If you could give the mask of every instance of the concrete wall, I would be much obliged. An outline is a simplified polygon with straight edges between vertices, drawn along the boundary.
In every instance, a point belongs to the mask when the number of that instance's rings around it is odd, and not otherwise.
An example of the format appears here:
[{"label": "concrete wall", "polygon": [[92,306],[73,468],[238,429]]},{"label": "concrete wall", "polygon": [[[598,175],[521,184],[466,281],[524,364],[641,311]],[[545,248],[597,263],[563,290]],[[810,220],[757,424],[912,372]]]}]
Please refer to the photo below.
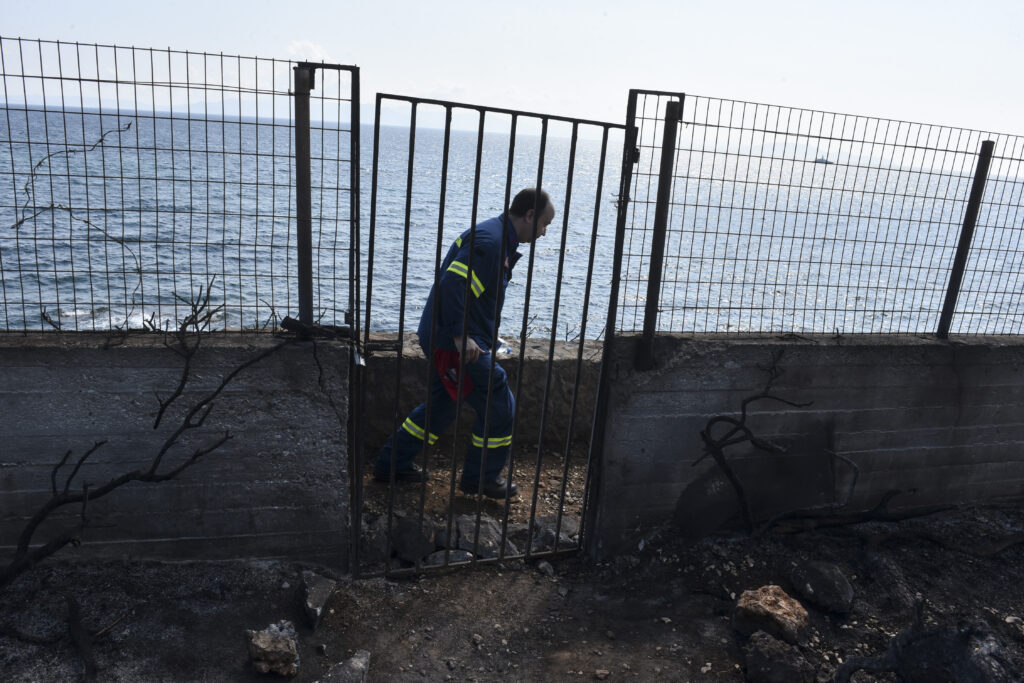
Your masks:
[{"label": "concrete wall", "polygon": [[[241,373],[218,400],[207,422],[167,455],[164,469],[182,461],[196,447],[229,431],[233,438],[173,481],[155,484],[131,483],[88,506],[90,522],[81,549],[65,549],[62,556],[165,558],[289,557],[344,566],[347,557],[349,489],[346,445],[348,350],[334,343],[318,342],[317,355],[324,369],[322,379],[310,345],[292,344]],[[118,474],[146,466],[196,396],[215,388],[227,371],[280,340],[264,335],[214,335],[206,338],[194,361],[193,381],[155,432],[156,393],[167,397],[178,382],[182,360],[164,346],[161,335],[135,335],[109,346],[106,336],[54,334],[0,335],[0,562],[9,557],[28,516],[49,497],[51,469],[69,449],[72,463],[97,440],[108,440],[84,465],[76,481],[100,485]],[[46,540],[48,531],[73,522],[79,510],[64,508],[37,532],[36,543]],[[57,479],[62,483],[72,467],[64,466]]]},{"label": "concrete wall", "polygon": [[[699,533],[737,525],[740,513],[732,490],[710,458],[691,466],[703,453],[700,431],[714,414],[737,415],[743,399],[763,389],[773,352],[783,352],[773,394],[812,406],[797,408],[775,403],[753,404],[748,425],[756,434],[787,446],[786,454],[767,454],[742,444],[725,453],[746,486],[755,516],[839,499],[849,484],[850,470],[826,453],[829,449],[853,459],[861,470],[850,509],[868,509],[890,490],[900,490],[890,507],[913,507],[1024,496],[1024,340],[1016,338],[971,339],[969,344],[897,337],[731,338],[659,337],[656,370],[633,371],[634,339],[618,339],[609,368],[610,403],[603,429],[605,445],[597,492],[596,538],[605,554],[624,549],[640,529],[676,518],[686,532]],[[290,557],[343,565],[347,553],[349,484],[347,469],[348,353],[344,347],[320,341],[316,351],[325,372],[322,379],[310,345],[292,345],[242,373],[220,399],[206,426],[183,444],[194,447],[229,430],[235,437],[173,483],[129,485],[89,507],[90,523],[82,549],[63,551],[93,557],[225,558],[230,557]],[[77,477],[95,486],[124,471],[143,466],[178,422],[187,400],[216,386],[224,372],[276,341],[268,336],[213,336],[195,361],[195,384],[154,433],[155,392],[167,396],[177,381],[182,362],[156,336],[138,335],[110,347],[101,335],[0,335],[0,561],[9,554],[28,516],[48,497],[52,466],[70,449],[73,459],[98,440],[107,439]],[[366,446],[372,453],[389,431],[395,396],[395,353],[379,350],[369,359]],[[544,439],[552,448],[564,445],[576,371],[575,349],[558,346]],[[546,372],[547,343],[529,349],[517,438],[536,443]],[[588,441],[597,377],[596,348],[586,350],[571,441]],[[402,415],[421,398],[426,362],[407,345],[399,402]],[[50,525],[71,522],[78,511],[66,509]],[[183,446],[167,457],[177,462],[189,452]],[[515,362],[504,362],[514,384]]]},{"label": "concrete wall", "polygon": [[618,339],[610,369],[610,403],[606,421],[597,518],[599,553],[626,549],[637,530],[675,517],[684,531],[697,534],[735,525],[741,520],[735,493],[710,457],[692,467],[704,451],[700,433],[713,415],[738,415],[742,399],[763,390],[773,352],[784,351],[779,366],[784,370],[772,393],[796,402],[814,401],[810,407],[798,408],[768,401],[751,405],[749,424],[754,433],[788,446],[786,455],[770,454],[743,444],[725,452],[746,489],[755,517],[763,519],[777,512],[841,499],[849,485],[850,469],[826,453],[829,448],[854,460],[861,469],[850,509],[869,509],[888,491],[901,490],[889,507],[904,508],[1024,496],[1024,341],[1020,337],[971,339],[962,344],[911,337],[800,337],[785,339],[771,337],[687,338],[666,336],[657,339],[658,368],[644,373],[632,370],[636,338]]}]

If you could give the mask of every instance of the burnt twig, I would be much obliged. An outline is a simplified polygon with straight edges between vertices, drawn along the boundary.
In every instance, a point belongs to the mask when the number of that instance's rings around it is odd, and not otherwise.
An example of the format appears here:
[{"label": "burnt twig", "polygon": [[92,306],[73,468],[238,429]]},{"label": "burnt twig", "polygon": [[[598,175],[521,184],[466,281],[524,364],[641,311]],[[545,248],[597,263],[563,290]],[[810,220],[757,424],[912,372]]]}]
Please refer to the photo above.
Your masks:
[{"label": "burnt twig", "polygon": [[201,285],[197,297],[193,300],[188,300],[176,295],[179,300],[189,306],[190,312],[180,323],[175,334],[176,344],[165,341],[165,346],[185,360],[178,383],[171,395],[164,400],[157,396],[159,406],[153,429],[158,428],[166,411],[182,394],[190,378],[192,359],[199,350],[203,335],[208,332],[214,317],[224,306],[210,307],[210,300],[215,278],[211,279],[205,287]]},{"label": "burnt twig", "polygon": [[826,451],[833,457],[846,463],[852,469],[852,475],[846,493],[841,502],[806,507],[780,513],[774,516],[762,525],[755,535],[760,536],[764,534],[782,520],[797,517],[804,517],[821,513],[835,513],[848,505],[853,495],[859,475],[859,468],[855,462],[847,457],[830,450]]},{"label": "burnt twig", "polygon": [[[124,473],[95,488],[89,483],[83,484],[80,491],[72,491],[72,487],[83,465],[106,441],[97,442],[80,457],[60,489],[57,479],[59,470],[69,461],[72,452],[68,451],[51,471],[51,496],[29,520],[21,534],[12,560],[0,573],[0,589],[5,586],[21,573],[70,544],[78,544],[83,530],[88,524],[86,513],[90,502],[104,497],[130,482],[157,483],[174,479],[182,472],[222,446],[232,437],[228,432],[204,446],[195,449],[191,455],[175,467],[161,471],[164,458],[186,432],[203,426],[214,406],[214,402],[239,373],[275,353],[293,340],[288,339],[246,360],[224,376],[218,386],[201,397],[190,406],[175,429],[164,439],[147,467]],[[220,307],[210,308],[210,287],[206,287],[190,305],[190,313],[177,329],[178,346],[167,345],[185,359],[185,366],[177,388],[167,400],[159,400],[160,408],[157,419],[157,426],[170,405],[181,396],[189,379],[192,358],[200,345],[202,336],[208,331],[210,322]],[[68,505],[80,505],[78,522],[57,534],[44,544],[31,550],[32,540],[40,525],[55,511]]]},{"label": "burnt twig", "polygon": [[[710,455],[729,481],[736,493],[748,533],[754,533],[754,523],[748,500],[742,484],[725,457],[724,448],[748,442],[756,448],[769,452],[784,453],[786,449],[778,444],[758,437],[746,426],[749,406],[758,401],[773,401],[794,407],[806,407],[812,403],[798,403],[782,398],[771,393],[773,384],[784,373],[778,364],[784,352],[780,350],[772,354],[771,364],[764,369],[769,376],[762,391],[743,400],[739,418],[721,415],[710,418],[700,436],[705,445],[704,454],[694,462],[694,467]],[[723,433],[716,436],[713,430],[720,425],[731,426]]]},{"label": "burnt twig", "polygon": [[44,308],[41,314],[43,320],[53,327],[57,332],[62,331],[61,325],[59,321],[54,320],[45,307]]}]

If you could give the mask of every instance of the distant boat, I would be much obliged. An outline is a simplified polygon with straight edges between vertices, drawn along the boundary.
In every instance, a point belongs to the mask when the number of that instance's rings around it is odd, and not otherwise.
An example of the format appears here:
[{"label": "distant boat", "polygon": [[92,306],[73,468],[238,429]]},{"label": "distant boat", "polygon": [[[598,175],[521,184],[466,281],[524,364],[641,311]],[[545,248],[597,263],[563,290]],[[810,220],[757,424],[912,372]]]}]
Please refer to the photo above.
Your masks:
[{"label": "distant boat", "polygon": [[815,159],[814,163],[825,164],[832,164],[835,162],[828,160],[829,159],[822,157],[818,157],[820,158]]}]

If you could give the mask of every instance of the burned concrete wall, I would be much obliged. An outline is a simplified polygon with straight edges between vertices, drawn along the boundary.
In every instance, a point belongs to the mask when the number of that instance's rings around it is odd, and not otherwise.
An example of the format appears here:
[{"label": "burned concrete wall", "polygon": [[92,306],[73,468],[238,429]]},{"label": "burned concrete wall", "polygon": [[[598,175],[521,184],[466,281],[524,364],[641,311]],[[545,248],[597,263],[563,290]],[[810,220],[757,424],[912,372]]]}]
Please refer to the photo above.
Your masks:
[{"label": "burned concrete wall", "polygon": [[704,452],[700,434],[713,415],[738,416],[743,399],[763,390],[773,358],[782,352],[772,393],[794,402],[813,402],[801,408],[767,400],[750,405],[748,425],[756,435],[784,445],[786,453],[766,453],[746,443],[727,449],[725,454],[746,489],[754,517],[764,520],[781,511],[842,500],[850,485],[851,468],[828,454],[831,450],[855,461],[860,471],[848,509],[867,510],[891,494],[890,509],[1024,497],[1024,340],[1015,337],[975,338],[960,343],[915,337],[663,337],[656,339],[657,368],[646,372],[634,371],[635,338],[618,339],[610,367],[610,390],[598,498],[596,553],[625,549],[636,531],[674,518],[683,532],[699,534],[740,525],[741,515],[734,490],[710,457],[693,466]]},{"label": "burned concrete wall", "polygon": [[[232,438],[173,481],[151,484],[131,483],[88,506],[89,523],[80,548],[64,550],[63,556],[191,559],[283,557],[324,562],[343,569],[347,556],[349,489],[347,469],[348,348],[319,341],[315,358],[311,343],[289,345],[241,372],[221,395],[207,421],[167,454],[161,470],[172,468],[201,446],[230,432]],[[52,468],[68,450],[73,453],[56,478],[61,488],[76,459],[97,441],[107,440],[84,465],[75,480],[97,486],[122,473],[148,465],[168,434],[180,423],[184,411],[199,396],[217,387],[225,373],[280,341],[266,335],[213,335],[206,337],[193,363],[192,382],[168,411],[159,429],[153,430],[159,396],[168,397],[178,382],[183,361],[163,345],[163,335],[133,335],[121,340],[83,334],[0,335],[0,561],[10,555],[27,518],[50,496]],[[37,532],[35,543],[44,542],[49,532],[75,523],[78,508],[63,508]]]}]

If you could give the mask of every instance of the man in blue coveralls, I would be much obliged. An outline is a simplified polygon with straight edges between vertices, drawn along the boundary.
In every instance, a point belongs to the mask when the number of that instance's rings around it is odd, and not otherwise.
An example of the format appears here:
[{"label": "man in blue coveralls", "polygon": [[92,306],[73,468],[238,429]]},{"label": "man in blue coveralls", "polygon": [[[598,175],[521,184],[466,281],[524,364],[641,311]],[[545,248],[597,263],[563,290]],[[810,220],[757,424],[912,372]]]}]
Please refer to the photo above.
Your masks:
[{"label": "man in blue coveralls", "polygon": [[459,486],[463,492],[501,499],[517,496],[517,486],[501,476],[511,445],[514,415],[514,399],[504,370],[495,363],[491,383],[489,419],[486,412],[492,351],[506,288],[519,255],[516,248],[544,235],[555,214],[548,193],[530,188],[518,192],[507,212],[482,222],[461,234],[450,248],[442,264],[436,292],[431,288],[418,327],[419,344],[436,369],[431,378],[428,428],[427,402],[417,406],[381,449],[374,468],[374,480],[388,483],[393,466],[395,482],[423,482],[429,475],[414,462],[426,442],[432,445],[455,418],[459,392],[477,412]]}]

